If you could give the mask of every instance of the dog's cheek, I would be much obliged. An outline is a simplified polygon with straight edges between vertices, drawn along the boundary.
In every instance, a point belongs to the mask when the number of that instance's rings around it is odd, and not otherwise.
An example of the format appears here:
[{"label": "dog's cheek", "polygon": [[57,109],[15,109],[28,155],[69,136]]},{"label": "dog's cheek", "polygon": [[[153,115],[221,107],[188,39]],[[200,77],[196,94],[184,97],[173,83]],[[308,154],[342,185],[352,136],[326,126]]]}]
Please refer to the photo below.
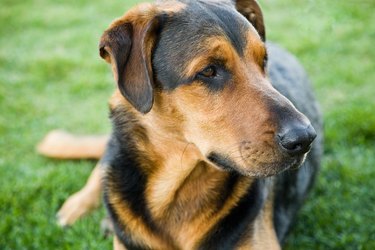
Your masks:
[{"label": "dog's cheek", "polygon": [[228,141],[234,138],[231,128],[232,128],[225,119],[220,102],[222,99],[219,94],[214,95],[208,91],[204,86],[197,85],[195,86],[183,86],[175,90],[176,108],[179,110],[183,117],[183,129],[184,137],[191,143],[192,143],[198,147],[202,155],[207,155],[212,150],[215,145],[224,145],[232,142]]}]

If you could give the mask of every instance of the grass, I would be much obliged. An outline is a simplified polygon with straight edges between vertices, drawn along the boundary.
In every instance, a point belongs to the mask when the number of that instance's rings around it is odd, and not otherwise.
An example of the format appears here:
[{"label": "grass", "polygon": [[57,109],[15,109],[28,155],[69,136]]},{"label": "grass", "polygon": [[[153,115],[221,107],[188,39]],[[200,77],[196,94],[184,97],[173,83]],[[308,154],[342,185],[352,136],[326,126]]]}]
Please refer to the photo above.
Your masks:
[{"label": "grass", "polygon": [[[79,133],[107,133],[109,126],[106,102],[114,87],[109,67],[98,57],[97,45],[100,35],[114,17],[118,17],[136,1],[96,1],[2,0],[0,11],[0,228],[0,249],[111,249],[111,240],[101,237],[99,223],[105,213],[103,207],[68,229],[60,229],[55,222],[55,213],[66,197],[80,188],[92,169],[94,162],[82,161],[59,161],[47,159],[35,154],[34,145],[51,129],[60,128]],[[368,0],[359,1],[321,0],[312,1],[284,0],[261,0],[267,25],[268,38],[281,44],[298,56],[310,75],[324,114],[326,147],[322,170],[314,190],[302,210],[295,228],[289,238],[286,249],[375,249],[375,196],[374,187],[375,171],[375,86],[375,52],[373,45],[375,38],[375,2]]]}]

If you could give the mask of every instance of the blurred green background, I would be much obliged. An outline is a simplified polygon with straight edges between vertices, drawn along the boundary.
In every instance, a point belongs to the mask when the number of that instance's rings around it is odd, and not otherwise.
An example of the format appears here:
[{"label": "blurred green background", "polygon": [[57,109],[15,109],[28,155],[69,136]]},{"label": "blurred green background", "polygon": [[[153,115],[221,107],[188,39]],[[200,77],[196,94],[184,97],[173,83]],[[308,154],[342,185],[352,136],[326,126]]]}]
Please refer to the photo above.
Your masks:
[{"label": "blurred green background", "polygon": [[[101,34],[111,21],[133,5],[137,1],[39,0],[1,0],[0,19],[0,249],[112,249],[111,239],[104,239],[100,231],[99,224],[105,213],[103,207],[70,228],[62,229],[56,225],[55,214],[61,204],[68,196],[83,186],[94,164],[89,161],[59,161],[44,158],[35,154],[34,146],[49,130],[60,128],[77,133],[107,133],[110,128],[106,103],[114,88],[110,69],[98,55],[98,42]],[[375,249],[375,62],[375,1],[307,0],[260,0],[265,16],[268,39],[277,42],[297,55],[310,75],[324,114],[326,146],[323,167],[315,188],[301,212],[295,228],[289,238],[286,249]]]}]

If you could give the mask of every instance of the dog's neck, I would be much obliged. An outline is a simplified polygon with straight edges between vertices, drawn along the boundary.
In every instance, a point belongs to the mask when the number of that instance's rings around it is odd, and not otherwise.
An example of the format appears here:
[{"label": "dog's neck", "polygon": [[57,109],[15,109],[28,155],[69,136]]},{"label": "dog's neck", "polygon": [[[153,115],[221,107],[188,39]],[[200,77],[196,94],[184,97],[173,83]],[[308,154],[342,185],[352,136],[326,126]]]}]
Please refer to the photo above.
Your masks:
[{"label": "dog's neck", "polygon": [[[177,122],[171,122],[172,127],[165,117],[152,112],[142,119],[142,125],[147,132],[147,140],[138,143],[139,149],[147,153],[153,165],[153,173],[150,179],[150,183],[147,198],[151,205],[152,213],[158,217],[162,217],[164,212],[168,212],[173,206],[190,207],[189,211],[199,210],[201,196],[212,196],[215,194],[214,189],[218,190],[221,189],[214,184],[221,184],[233,174],[219,170],[207,163],[197,147],[192,143],[188,142],[180,132]],[[188,197],[183,197],[186,196],[185,191],[188,191]],[[199,193],[200,197],[193,197]],[[196,208],[192,207],[195,202]],[[178,204],[182,202],[187,204]],[[206,190],[209,193],[205,194]]]},{"label": "dog's neck", "polygon": [[[199,239],[191,240],[199,235],[205,235],[212,227],[218,223],[219,218],[230,210],[248,190],[249,186],[253,183],[253,179],[243,177],[233,172],[227,172],[218,169],[206,162],[203,156],[194,144],[188,142],[180,135],[176,132],[166,131],[162,131],[166,128],[156,126],[156,120],[160,118],[150,116],[150,120],[144,120],[144,124],[149,140],[147,143],[143,143],[143,150],[150,153],[154,166],[153,173],[150,177],[147,188],[146,197],[152,215],[168,232],[176,237],[178,242],[186,244],[190,242],[195,242]],[[212,218],[210,220],[204,219],[208,217]],[[194,248],[193,245],[187,249]]]},{"label": "dog's neck", "polygon": [[[159,231],[164,233],[161,237],[167,242],[174,242],[178,245],[183,244],[188,249],[193,249],[196,243],[202,241],[202,237],[213,232],[216,227],[232,227],[239,228],[236,226],[248,227],[252,220],[251,216],[258,214],[265,201],[266,194],[262,193],[260,186],[265,184],[249,177],[241,176],[237,173],[220,170],[208,163],[194,144],[187,142],[179,132],[178,124],[174,123],[169,125],[168,121],[161,122],[162,117],[151,113],[144,116],[138,114],[122,103],[115,103],[111,101],[112,118],[116,124],[117,132],[124,141],[120,142],[129,145],[132,151],[140,153],[140,158],[135,167],[147,176],[143,192],[147,213]],[[248,218],[237,218],[237,213],[231,213],[236,217],[223,220],[224,215],[234,208],[247,211]],[[225,236],[217,235],[209,237],[213,242]]]}]

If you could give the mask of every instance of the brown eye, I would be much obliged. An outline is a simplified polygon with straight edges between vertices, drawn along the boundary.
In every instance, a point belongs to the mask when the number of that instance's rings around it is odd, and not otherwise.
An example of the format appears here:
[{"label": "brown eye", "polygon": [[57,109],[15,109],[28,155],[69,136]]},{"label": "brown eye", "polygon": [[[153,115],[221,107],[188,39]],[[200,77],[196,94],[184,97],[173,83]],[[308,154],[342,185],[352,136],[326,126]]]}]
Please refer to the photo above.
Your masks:
[{"label": "brown eye", "polygon": [[207,78],[211,78],[215,77],[217,72],[215,67],[213,66],[209,66],[207,67],[198,74],[200,75]]},{"label": "brown eye", "polygon": [[268,54],[266,53],[263,60],[263,68],[266,68],[267,67],[268,59]]}]

